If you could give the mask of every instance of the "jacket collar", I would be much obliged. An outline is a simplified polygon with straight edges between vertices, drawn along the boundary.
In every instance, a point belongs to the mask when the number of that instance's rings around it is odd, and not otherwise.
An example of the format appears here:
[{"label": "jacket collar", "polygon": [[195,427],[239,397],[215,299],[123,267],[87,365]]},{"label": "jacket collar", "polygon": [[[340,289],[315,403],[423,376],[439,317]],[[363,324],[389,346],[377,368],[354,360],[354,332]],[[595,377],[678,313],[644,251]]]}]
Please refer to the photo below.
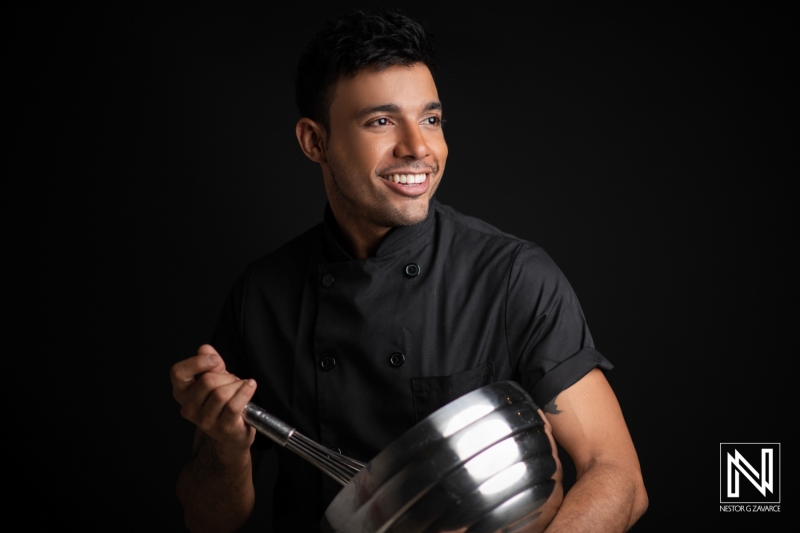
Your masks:
[{"label": "jacket collar", "polygon": [[[376,258],[385,257],[404,248],[429,232],[433,225],[434,213],[439,203],[433,198],[430,203],[426,218],[416,225],[395,227],[390,230],[380,244],[375,254]],[[346,250],[345,242],[329,204],[326,202],[323,218],[323,230],[327,249],[333,262],[351,261],[355,260]]]}]

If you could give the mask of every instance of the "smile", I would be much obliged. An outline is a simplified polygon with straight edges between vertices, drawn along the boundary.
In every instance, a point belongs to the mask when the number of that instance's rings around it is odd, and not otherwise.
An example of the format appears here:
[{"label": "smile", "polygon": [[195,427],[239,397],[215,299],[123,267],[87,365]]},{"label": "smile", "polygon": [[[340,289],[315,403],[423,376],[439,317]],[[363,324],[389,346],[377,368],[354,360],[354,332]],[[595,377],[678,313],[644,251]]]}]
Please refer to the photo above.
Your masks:
[{"label": "smile", "polygon": [[417,184],[425,182],[427,178],[427,174],[424,173],[420,174],[393,174],[382,176],[382,178],[395,183],[406,184]]}]

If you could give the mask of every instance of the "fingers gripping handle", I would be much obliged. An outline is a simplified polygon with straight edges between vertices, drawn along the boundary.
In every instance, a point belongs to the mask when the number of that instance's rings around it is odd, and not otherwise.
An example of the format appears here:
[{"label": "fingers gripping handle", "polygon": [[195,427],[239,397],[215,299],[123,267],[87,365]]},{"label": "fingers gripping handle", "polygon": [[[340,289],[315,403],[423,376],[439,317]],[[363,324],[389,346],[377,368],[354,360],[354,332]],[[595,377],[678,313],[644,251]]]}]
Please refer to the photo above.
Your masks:
[{"label": "fingers gripping handle", "polygon": [[279,419],[271,415],[258,406],[249,402],[246,405],[243,411],[243,416],[246,422],[252,426],[260,433],[266,436],[284,448],[289,440],[296,430]]}]

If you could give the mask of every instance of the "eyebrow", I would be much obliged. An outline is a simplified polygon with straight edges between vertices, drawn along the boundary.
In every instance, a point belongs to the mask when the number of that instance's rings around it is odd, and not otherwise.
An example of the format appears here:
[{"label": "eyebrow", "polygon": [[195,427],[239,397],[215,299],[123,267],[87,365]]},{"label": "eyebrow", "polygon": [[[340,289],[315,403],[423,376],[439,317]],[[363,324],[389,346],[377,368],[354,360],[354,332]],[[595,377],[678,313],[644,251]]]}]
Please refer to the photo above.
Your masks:
[{"label": "eyebrow", "polygon": [[[356,118],[359,119],[371,114],[385,112],[396,113],[400,112],[400,107],[395,104],[384,104],[370,107],[363,109],[356,114]],[[423,111],[441,110],[443,105],[438,101],[432,101],[425,105]]]}]

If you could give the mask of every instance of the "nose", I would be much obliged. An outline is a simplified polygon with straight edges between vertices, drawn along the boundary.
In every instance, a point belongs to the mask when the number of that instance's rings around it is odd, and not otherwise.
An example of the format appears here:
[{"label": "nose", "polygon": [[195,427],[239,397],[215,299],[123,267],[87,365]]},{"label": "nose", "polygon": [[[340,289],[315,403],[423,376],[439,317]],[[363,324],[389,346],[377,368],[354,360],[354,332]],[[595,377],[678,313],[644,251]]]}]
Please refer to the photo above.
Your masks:
[{"label": "nose", "polygon": [[429,155],[430,151],[423,132],[418,124],[408,124],[400,128],[398,132],[399,136],[394,151],[394,155],[399,158],[405,158],[422,159]]}]

